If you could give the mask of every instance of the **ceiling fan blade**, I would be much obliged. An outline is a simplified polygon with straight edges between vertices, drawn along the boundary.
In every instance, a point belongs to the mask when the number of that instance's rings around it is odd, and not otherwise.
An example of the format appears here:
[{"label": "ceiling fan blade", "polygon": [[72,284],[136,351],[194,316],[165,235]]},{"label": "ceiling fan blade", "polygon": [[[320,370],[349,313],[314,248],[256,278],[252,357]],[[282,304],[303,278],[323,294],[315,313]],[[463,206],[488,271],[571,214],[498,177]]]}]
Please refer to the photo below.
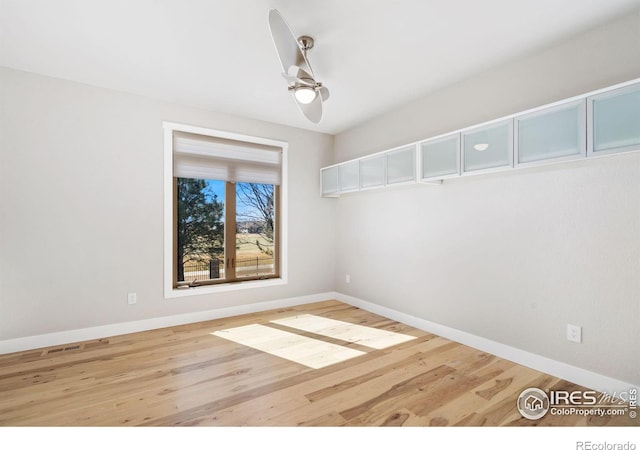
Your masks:
[{"label": "ceiling fan blade", "polygon": [[322,99],[322,101],[326,101],[330,96],[329,90],[325,86],[321,86],[318,91]]},{"label": "ceiling fan blade", "polygon": [[294,76],[300,79],[309,79],[313,80],[313,76],[312,74],[297,66],[290,66],[287,72],[288,75]]},{"label": "ceiling fan blade", "polygon": [[304,54],[301,49],[296,37],[293,32],[279,12],[275,9],[269,10],[269,25],[272,39],[282,66],[283,72],[288,72],[289,67],[296,66],[303,70],[309,74],[313,75],[311,68]]},{"label": "ceiling fan blade", "polygon": [[311,122],[315,123],[319,123],[322,117],[322,100],[318,94],[311,103],[307,104],[303,104],[295,100],[295,95],[294,100],[298,106],[300,110]]},{"label": "ceiling fan blade", "polygon": [[309,86],[314,86],[314,85],[313,81],[309,81],[306,79],[302,79],[295,76],[289,75],[285,73],[282,73],[282,76],[287,80],[289,84],[295,84]]},{"label": "ceiling fan blade", "polygon": [[290,66],[287,72],[281,75],[291,83],[312,86],[316,83],[315,82],[310,74],[304,70],[296,66]]}]

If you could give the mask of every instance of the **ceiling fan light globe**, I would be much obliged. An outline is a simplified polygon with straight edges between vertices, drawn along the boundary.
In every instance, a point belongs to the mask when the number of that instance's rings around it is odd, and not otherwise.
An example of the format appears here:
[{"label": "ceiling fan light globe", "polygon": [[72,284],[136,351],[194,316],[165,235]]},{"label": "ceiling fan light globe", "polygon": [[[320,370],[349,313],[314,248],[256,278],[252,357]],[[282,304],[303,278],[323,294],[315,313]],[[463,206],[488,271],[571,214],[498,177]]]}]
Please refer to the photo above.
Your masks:
[{"label": "ceiling fan light globe", "polygon": [[317,94],[315,90],[311,87],[305,86],[300,86],[295,89],[294,94],[297,101],[302,104],[308,104],[312,103],[315,99]]}]

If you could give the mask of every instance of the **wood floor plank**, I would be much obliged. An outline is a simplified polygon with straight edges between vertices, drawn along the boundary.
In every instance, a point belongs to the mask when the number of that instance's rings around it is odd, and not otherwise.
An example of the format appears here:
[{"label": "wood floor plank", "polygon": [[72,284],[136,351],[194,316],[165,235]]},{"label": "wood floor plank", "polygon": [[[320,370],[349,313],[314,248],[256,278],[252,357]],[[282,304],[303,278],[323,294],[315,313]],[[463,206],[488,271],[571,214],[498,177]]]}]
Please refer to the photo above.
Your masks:
[{"label": "wood floor plank", "polygon": [[[556,416],[549,414],[536,422],[523,418],[515,407],[518,395],[526,388],[577,390],[581,387],[335,300],[321,302],[125,335],[55,346],[0,356],[0,426],[243,426],[639,426],[640,422],[627,416]],[[361,351],[361,356],[316,369],[310,368],[213,335],[223,330],[249,326],[289,332],[322,346],[329,343],[341,349]],[[329,328],[338,326],[336,334],[322,326],[301,326],[308,331],[297,330],[287,318],[317,316]],[[386,348],[382,344],[369,347],[358,343],[376,342],[375,336],[393,336],[388,332],[408,335],[407,340]]]},{"label": "wood floor plank", "polygon": [[382,376],[391,372],[395,373],[400,369],[409,365],[414,365],[425,358],[425,352],[429,352],[428,356],[433,357],[440,353],[456,348],[457,344],[441,339],[430,339],[428,343],[421,347],[421,351],[414,353],[409,357],[402,361],[394,363],[392,367],[385,366],[378,369],[362,373],[358,373],[355,377],[335,383],[327,387],[307,394],[306,397],[312,402],[326,398],[333,395],[338,395],[355,386],[361,385],[367,381],[377,379]]},{"label": "wood floor plank", "polygon": [[471,413],[477,413],[506,398],[512,399],[514,391],[520,392],[530,385],[539,375],[534,371],[504,360],[499,359],[487,368],[496,371],[497,375],[474,388],[469,390],[458,397],[435,408],[426,415],[429,422],[434,421],[452,426],[462,421]]}]

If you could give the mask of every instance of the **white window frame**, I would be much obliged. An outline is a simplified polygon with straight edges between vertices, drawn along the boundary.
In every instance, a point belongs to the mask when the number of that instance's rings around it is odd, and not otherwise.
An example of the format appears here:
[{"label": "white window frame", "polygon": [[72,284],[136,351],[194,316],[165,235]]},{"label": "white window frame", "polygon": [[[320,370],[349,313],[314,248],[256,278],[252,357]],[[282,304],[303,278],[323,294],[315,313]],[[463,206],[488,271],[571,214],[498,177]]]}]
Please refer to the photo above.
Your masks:
[{"label": "white window frame", "polygon": [[[587,132],[586,107],[586,103],[585,99],[578,99],[569,101],[557,102],[549,106],[539,108],[534,111],[514,117],[513,135],[514,147],[513,151],[514,155],[513,160],[514,168],[521,168],[545,165],[575,160],[585,159],[587,155],[587,141],[586,136]],[[575,154],[556,157],[551,157],[525,162],[519,162],[520,156],[520,144],[519,140],[520,134],[520,123],[528,119],[538,117],[576,107],[578,107],[578,127],[579,135],[578,148],[579,152]]]},{"label": "white window frame", "polygon": [[[416,164],[417,166],[417,152],[418,150],[416,142],[411,144],[395,148],[384,152],[385,156],[385,186],[398,186],[410,184],[415,184],[417,179],[416,175],[417,171]],[[390,155],[398,154],[403,152],[412,152],[413,168],[413,174],[412,178],[400,181],[394,182],[389,182],[389,163],[388,159]]]},{"label": "white window frame", "polygon": [[594,132],[595,130],[594,103],[599,100],[604,100],[608,98],[636,91],[640,88],[640,82],[636,80],[632,83],[624,83],[619,85],[614,89],[609,89],[603,92],[597,92],[587,97],[587,157],[593,158],[612,155],[620,153],[631,152],[640,150],[640,144],[634,144],[611,148],[606,150],[594,151]]},{"label": "white window frame", "polygon": [[[460,131],[443,135],[441,135],[418,142],[419,161],[418,173],[418,180],[421,182],[428,182],[460,177],[461,171],[461,145],[462,139]],[[457,147],[456,154],[456,172],[447,174],[424,177],[424,153],[423,144],[434,144],[450,140],[455,138]]]},{"label": "white window frame", "polygon": [[[494,173],[509,170],[514,168],[514,119],[511,117],[507,119],[499,119],[491,121],[481,125],[466,128],[460,131],[461,135],[460,152],[460,170],[461,176],[472,176],[478,174]],[[505,125],[508,127],[508,133],[507,142],[509,146],[508,153],[508,160],[507,164],[482,169],[468,170],[465,169],[465,148],[468,135],[474,134],[481,131],[500,127]]]},{"label": "white window frame", "polygon": [[[182,124],[164,121],[163,125],[164,131],[164,235],[164,295],[165,299],[197,295],[203,295],[247,289],[260,288],[283,285],[287,284],[288,276],[288,173],[287,169],[288,143],[283,141]],[[282,148],[282,176],[280,188],[280,209],[279,213],[280,225],[280,277],[271,279],[243,281],[202,286],[186,289],[178,289],[173,287],[173,266],[174,262],[173,241],[174,218],[173,177],[173,131],[178,131],[277,147]]]}]

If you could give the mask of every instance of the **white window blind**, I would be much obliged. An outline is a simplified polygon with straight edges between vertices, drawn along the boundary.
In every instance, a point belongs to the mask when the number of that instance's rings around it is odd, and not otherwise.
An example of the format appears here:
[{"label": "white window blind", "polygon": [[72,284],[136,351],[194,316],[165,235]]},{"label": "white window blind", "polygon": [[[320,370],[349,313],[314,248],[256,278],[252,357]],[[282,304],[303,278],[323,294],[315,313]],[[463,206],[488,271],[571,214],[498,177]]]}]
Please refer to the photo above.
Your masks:
[{"label": "white window blind", "polygon": [[174,176],[181,178],[212,179],[233,182],[244,182],[277,185],[281,184],[282,149],[277,147],[196,134],[174,131],[173,136],[173,154]]}]

